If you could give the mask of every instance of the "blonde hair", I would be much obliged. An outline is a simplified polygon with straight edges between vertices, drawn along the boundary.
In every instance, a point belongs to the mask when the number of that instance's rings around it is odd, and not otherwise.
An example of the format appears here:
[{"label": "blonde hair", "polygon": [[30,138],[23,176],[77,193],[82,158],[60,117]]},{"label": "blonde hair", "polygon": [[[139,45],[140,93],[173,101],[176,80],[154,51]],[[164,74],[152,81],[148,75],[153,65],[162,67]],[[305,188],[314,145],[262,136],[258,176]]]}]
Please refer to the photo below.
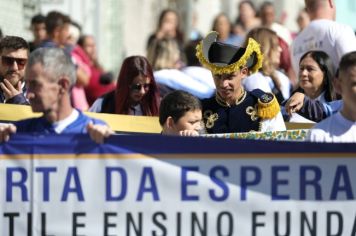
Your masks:
[{"label": "blonde hair", "polygon": [[180,59],[180,52],[178,44],[176,40],[174,39],[166,38],[162,38],[164,39],[156,39],[149,47],[147,53],[147,58],[154,70],[168,69],[172,69],[176,68],[177,63]]},{"label": "blonde hair", "polygon": [[276,33],[270,29],[269,29],[265,27],[259,27],[251,30],[246,37],[246,38],[250,38],[250,37],[254,39],[259,43],[261,47],[261,51],[264,56],[264,59],[262,65],[262,74],[266,75],[271,77],[276,87],[279,89],[281,88],[281,84],[275,72],[276,70],[276,66],[273,61],[270,57],[273,50],[278,50],[279,44],[278,37]]}]

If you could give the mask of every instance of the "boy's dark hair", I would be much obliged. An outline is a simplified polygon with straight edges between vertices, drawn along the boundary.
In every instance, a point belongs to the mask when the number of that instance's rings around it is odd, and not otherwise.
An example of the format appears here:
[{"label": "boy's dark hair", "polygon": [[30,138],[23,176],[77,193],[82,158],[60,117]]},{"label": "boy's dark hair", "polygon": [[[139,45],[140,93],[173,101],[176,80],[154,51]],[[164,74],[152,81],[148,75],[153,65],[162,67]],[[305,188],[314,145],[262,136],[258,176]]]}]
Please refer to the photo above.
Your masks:
[{"label": "boy's dark hair", "polygon": [[31,19],[31,25],[45,23],[45,21],[46,17],[43,15],[41,14],[38,14],[34,15]]},{"label": "boy's dark hair", "polygon": [[177,90],[175,91],[170,93],[165,96],[162,100],[160,105],[159,114],[159,121],[162,127],[170,115],[173,119],[176,123],[181,117],[185,115],[186,112],[191,111],[198,110],[202,110],[202,106],[199,99],[197,98],[193,95],[187,92],[181,90]]},{"label": "boy's dark hair", "polygon": [[342,57],[340,61],[339,68],[339,73],[344,72],[350,68],[351,67],[356,66],[356,51],[355,51],[347,53],[343,56]]},{"label": "boy's dark hair", "polygon": [[45,20],[46,30],[49,35],[51,35],[57,27],[64,26],[62,25],[71,23],[70,17],[66,15],[56,11],[52,11],[48,13]]},{"label": "boy's dark hair", "polygon": [[26,40],[20,37],[16,36],[5,36],[0,42],[0,53],[1,53],[6,49],[14,49],[12,50],[24,49],[29,50],[29,48],[28,44]]}]

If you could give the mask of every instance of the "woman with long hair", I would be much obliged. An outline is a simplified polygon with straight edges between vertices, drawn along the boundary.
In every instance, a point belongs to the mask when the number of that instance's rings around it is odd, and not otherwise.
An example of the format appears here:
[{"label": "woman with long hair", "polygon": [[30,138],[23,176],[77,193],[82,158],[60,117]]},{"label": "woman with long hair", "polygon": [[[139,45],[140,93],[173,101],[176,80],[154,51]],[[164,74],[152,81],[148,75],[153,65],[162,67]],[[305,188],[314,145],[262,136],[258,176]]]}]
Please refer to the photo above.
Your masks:
[{"label": "woman with long hair", "polygon": [[178,13],[175,10],[171,9],[164,9],[160,14],[158,21],[157,27],[154,33],[149,36],[147,43],[147,48],[149,48],[154,41],[158,39],[158,40],[163,39],[172,39],[176,40],[177,43],[181,51],[182,49],[183,51],[184,42],[184,38],[183,33],[180,28],[180,21]]},{"label": "woman with long hair", "polygon": [[224,43],[231,44],[236,46],[240,46],[243,41],[243,37],[236,35],[235,36],[232,32],[232,25],[228,17],[225,13],[220,13],[214,18],[212,27],[212,31],[214,31],[218,32],[218,36],[217,40]]},{"label": "woman with long hair", "polygon": [[[288,122],[306,122],[305,120],[301,120],[300,116],[306,118],[310,121],[318,122],[325,118],[323,112],[323,105],[330,107],[330,110],[338,110],[341,106],[341,102],[335,102],[330,106],[331,102],[337,100],[339,98],[334,89],[333,84],[333,80],[336,75],[334,66],[328,54],[323,51],[307,51],[301,58],[299,65],[299,80],[297,89],[289,99],[284,106],[287,114],[289,115],[284,117],[290,121]],[[304,106],[300,106],[297,104],[304,104]]]},{"label": "woman with long hair", "polygon": [[243,84],[246,90],[250,91],[258,88],[266,92],[273,92],[275,95],[279,103],[282,103],[284,100],[289,98],[292,87],[289,79],[286,75],[281,72],[277,70],[279,66],[280,62],[281,49],[279,45],[278,37],[276,33],[270,29],[264,27],[260,27],[251,30],[248,34],[246,38],[253,38],[259,43],[261,47],[261,51],[264,57],[262,67],[259,72],[252,75],[248,77],[243,80]]},{"label": "woman with long hair", "polygon": [[238,35],[242,37],[245,37],[248,32],[252,29],[256,27],[260,26],[261,22],[259,18],[258,17],[256,8],[253,2],[249,0],[243,0],[238,3],[238,16],[235,22],[234,28],[233,30],[234,34]]},{"label": "woman with long hair", "polygon": [[305,95],[314,100],[318,100],[323,103],[332,101],[336,99],[336,94],[333,87],[332,81],[335,74],[335,70],[332,62],[328,54],[323,51],[309,51],[302,56],[300,61],[299,68],[299,84],[300,88],[304,90]]},{"label": "woman with long hair", "polygon": [[96,100],[89,110],[90,111],[94,112],[120,114],[136,115],[153,116],[158,116],[159,112],[159,93],[153,74],[152,67],[145,57],[141,56],[131,56],[124,59],[118,78],[116,88],[115,90],[106,94],[102,97]]}]

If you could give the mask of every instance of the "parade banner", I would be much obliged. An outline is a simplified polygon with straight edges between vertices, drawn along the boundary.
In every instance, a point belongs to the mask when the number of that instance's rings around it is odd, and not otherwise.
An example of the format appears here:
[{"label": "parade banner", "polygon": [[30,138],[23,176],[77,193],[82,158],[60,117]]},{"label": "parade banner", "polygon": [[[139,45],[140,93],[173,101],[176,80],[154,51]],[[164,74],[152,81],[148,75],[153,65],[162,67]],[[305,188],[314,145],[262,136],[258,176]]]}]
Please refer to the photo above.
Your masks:
[{"label": "parade banner", "polygon": [[103,145],[95,144],[85,135],[44,135],[40,134],[26,135],[17,134],[12,136],[10,141],[0,145],[0,235],[6,236],[19,235],[40,236],[84,235],[88,236],[168,235],[176,236],[195,235],[294,235],[356,235],[356,144],[326,144],[316,143],[247,140],[216,138],[170,137],[158,135],[118,135],[110,137]]}]

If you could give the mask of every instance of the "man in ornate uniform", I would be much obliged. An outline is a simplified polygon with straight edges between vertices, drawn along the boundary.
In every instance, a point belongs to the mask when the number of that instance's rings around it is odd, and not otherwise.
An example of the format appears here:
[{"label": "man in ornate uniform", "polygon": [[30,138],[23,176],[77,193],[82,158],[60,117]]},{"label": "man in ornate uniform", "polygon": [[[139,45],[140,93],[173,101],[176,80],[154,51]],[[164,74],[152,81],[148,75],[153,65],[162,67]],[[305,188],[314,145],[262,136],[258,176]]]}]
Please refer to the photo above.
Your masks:
[{"label": "man in ornate uniform", "polygon": [[201,42],[197,47],[197,56],[202,65],[212,71],[216,88],[216,92],[214,96],[208,99],[202,100],[203,112],[203,117],[207,133],[228,133],[258,131],[280,131],[286,129],[278,102],[273,94],[264,92],[258,89],[249,92],[244,90],[241,82],[245,77],[261,68],[263,57],[261,53],[259,44],[254,40],[250,38],[245,48],[222,43],[216,41],[217,36],[217,32],[211,32]]}]

